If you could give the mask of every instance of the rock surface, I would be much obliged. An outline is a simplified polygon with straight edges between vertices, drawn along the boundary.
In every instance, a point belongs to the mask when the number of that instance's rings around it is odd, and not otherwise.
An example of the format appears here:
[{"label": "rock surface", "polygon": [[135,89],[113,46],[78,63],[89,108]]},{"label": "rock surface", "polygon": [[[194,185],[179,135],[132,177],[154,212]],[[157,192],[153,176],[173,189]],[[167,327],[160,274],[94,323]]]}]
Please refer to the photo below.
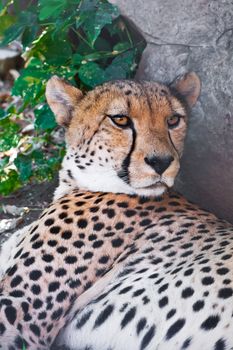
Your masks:
[{"label": "rock surface", "polygon": [[233,0],[185,0],[181,1],[165,0],[114,0],[113,2],[119,6],[123,14],[129,17],[141,30],[148,43],[141,62],[138,73],[138,78],[150,80],[171,81],[178,75],[192,70],[198,73],[202,81],[202,89],[201,96],[190,118],[190,126],[183,159],[181,173],[176,184],[177,189],[189,198],[205,208],[210,210],[219,216],[233,222],[233,85]]}]

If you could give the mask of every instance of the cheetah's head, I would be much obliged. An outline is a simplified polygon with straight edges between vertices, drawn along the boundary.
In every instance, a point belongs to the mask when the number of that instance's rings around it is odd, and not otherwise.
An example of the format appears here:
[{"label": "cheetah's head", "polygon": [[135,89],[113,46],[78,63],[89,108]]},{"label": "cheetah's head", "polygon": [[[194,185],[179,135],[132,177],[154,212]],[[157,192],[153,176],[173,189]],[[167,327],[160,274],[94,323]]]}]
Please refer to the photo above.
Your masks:
[{"label": "cheetah's head", "polygon": [[[83,96],[80,90],[66,83],[57,77],[52,77],[47,84],[46,94],[48,102],[56,117],[58,123],[66,128],[67,153],[63,162],[61,181],[65,187],[69,181],[73,183],[72,187],[78,187],[85,190],[136,194],[144,196],[160,196],[167,188],[172,186],[179,169],[187,125],[187,112],[195,103],[200,93],[200,81],[195,73],[187,73],[168,86],[153,82],[120,81],[108,82]],[[60,182],[59,192],[63,194],[68,191],[61,190],[62,185]]]}]

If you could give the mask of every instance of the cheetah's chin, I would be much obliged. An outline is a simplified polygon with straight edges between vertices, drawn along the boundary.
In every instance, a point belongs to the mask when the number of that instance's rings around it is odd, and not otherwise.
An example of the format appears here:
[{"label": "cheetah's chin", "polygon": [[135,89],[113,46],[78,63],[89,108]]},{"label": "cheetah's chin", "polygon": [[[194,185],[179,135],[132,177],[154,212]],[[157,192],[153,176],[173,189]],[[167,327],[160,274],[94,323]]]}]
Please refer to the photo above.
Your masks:
[{"label": "cheetah's chin", "polygon": [[148,197],[159,197],[163,195],[167,190],[169,187],[167,184],[159,181],[151,185],[141,188],[137,188],[136,191],[138,195]]}]

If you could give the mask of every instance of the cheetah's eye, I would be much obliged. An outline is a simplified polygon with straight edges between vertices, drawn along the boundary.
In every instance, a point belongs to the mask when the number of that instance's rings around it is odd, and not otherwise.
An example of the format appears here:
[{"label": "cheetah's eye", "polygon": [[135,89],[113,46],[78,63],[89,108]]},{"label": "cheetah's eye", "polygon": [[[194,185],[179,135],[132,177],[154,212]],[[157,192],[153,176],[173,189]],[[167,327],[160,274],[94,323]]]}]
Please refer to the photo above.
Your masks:
[{"label": "cheetah's eye", "polygon": [[179,125],[181,118],[181,116],[177,114],[176,114],[174,115],[173,115],[167,118],[167,124],[170,130],[171,129],[175,128]]},{"label": "cheetah's eye", "polygon": [[128,116],[122,115],[107,115],[115,125],[119,126],[117,127],[125,128],[129,127],[131,124],[132,123],[130,118]]}]

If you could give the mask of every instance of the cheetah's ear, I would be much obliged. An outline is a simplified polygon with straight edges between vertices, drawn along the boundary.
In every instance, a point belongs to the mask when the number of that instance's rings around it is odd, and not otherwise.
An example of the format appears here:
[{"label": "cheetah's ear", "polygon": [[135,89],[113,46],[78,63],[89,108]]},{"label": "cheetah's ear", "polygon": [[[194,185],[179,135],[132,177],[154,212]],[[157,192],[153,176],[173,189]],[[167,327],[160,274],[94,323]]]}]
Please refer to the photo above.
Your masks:
[{"label": "cheetah's ear", "polygon": [[193,72],[189,72],[181,76],[179,76],[174,80],[170,86],[176,90],[185,100],[187,103],[189,107],[193,107],[195,104],[199,96],[201,88],[201,83],[199,78],[197,74]]},{"label": "cheetah's ear", "polygon": [[69,85],[63,80],[56,76],[53,76],[48,82],[46,88],[46,95],[47,101],[51,109],[55,115],[57,123],[62,126],[67,127],[69,126],[72,117],[72,113],[75,107],[79,102],[83,96],[81,91],[73,86]]}]

